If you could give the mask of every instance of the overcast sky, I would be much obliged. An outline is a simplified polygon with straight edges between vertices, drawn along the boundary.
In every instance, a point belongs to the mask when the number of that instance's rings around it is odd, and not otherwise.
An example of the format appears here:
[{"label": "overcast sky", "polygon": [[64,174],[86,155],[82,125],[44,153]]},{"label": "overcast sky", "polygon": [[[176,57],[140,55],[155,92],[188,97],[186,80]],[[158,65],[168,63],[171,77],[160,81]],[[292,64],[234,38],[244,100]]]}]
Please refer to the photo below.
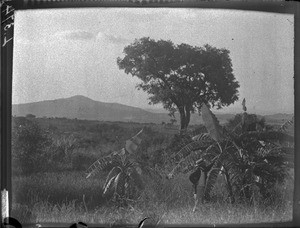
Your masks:
[{"label": "overcast sky", "polygon": [[87,8],[81,9],[29,10],[16,12],[15,21],[15,26],[13,84],[13,104],[65,98],[76,95],[83,95],[95,100],[106,102],[115,102],[143,108],[154,108],[148,105],[147,94],[134,88],[138,80],[118,69],[116,61],[118,56],[122,57],[123,48],[138,38],[146,36],[155,39],[170,39],[176,44],[185,43],[195,46],[202,46],[207,43],[218,48],[227,48],[230,52],[235,77],[240,82],[239,95],[240,100],[223,111],[241,111],[241,100],[246,97],[248,111],[253,112],[281,112],[292,113],[294,106],[294,20],[293,15],[283,14],[226,10],[178,9],[156,9]]}]

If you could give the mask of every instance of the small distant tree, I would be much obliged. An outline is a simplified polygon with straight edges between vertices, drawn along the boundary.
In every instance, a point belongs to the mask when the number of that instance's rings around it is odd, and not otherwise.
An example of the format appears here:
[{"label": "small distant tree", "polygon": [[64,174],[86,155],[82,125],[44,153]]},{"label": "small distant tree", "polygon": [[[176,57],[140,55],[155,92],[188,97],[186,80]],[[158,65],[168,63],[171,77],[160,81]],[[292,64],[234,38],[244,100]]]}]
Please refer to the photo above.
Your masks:
[{"label": "small distant tree", "polygon": [[27,114],[26,117],[29,118],[35,118],[36,116],[32,114]]},{"label": "small distant tree", "polygon": [[218,108],[229,105],[235,102],[238,98],[237,90],[239,85],[234,76],[228,49],[218,49],[207,44],[203,47],[194,47],[183,43],[179,45],[175,45],[170,41],[160,40],[156,41],[149,38],[145,37],[140,39],[136,39],[133,43],[124,48],[125,58],[117,58],[117,63],[120,69],[124,70],[126,74],[130,74],[141,79],[141,83],[137,84],[137,88],[147,92],[149,95],[150,104],[162,103],[164,108],[170,112],[170,116],[174,117],[174,113],[178,111],[180,115],[180,128],[185,130],[188,126],[190,121],[190,115],[197,110],[199,111],[203,103],[207,103]]},{"label": "small distant tree", "polygon": [[[226,128],[236,134],[241,134],[242,132],[242,130],[247,131],[256,131],[271,130],[272,128],[272,126],[267,125],[264,117],[259,117],[255,114],[249,114],[246,113],[242,114],[237,114],[232,118],[230,119],[226,125]],[[243,116],[244,115],[248,115],[246,116],[247,120],[247,123],[244,124],[244,129],[242,129],[242,125],[241,124]]]},{"label": "small distant tree", "polygon": [[178,121],[175,119],[171,119],[170,121],[171,125],[173,125]]}]

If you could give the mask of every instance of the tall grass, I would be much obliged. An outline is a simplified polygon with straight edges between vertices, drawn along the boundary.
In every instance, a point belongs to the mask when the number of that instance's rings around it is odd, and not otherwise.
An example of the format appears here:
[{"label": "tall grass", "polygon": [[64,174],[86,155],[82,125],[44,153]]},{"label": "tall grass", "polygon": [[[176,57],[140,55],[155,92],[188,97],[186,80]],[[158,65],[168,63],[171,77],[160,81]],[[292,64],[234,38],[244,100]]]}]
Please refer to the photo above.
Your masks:
[{"label": "tall grass", "polygon": [[[273,194],[269,201],[262,201],[252,205],[242,203],[231,204],[226,201],[227,194],[225,186],[221,178],[212,193],[216,196],[212,202],[198,205],[198,210],[194,213],[192,212],[193,202],[193,194],[191,185],[186,175],[179,175],[175,180],[160,179],[154,180],[150,178],[144,180],[148,183],[145,190],[138,199],[130,202],[128,207],[124,208],[120,207],[115,207],[113,203],[103,198],[101,194],[104,177],[98,176],[92,179],[85,179],[85,175],[81,172],[66,172],[64,173],[49,173],[39,174],[29,177],[18,177],[13,179],[13,205],[12,216],[18,219],[24,223],[68,223],[76,221],[81,221],[89,224],[93,223],[108,224],[117,223],[138,224],[143,218],[148,217],[152,219],[146,222],[164,224],[218,224],[241,223],[255,223],[289,221],[292,219],[293,185],[293,179],[289,179],[285,185],[276,186]],[[83,195],[85,195],[85,205],[83,199]]]},{"label": "tall grass", "polygon": [[84,195],[87,206],[95,207],[96,205],[100,205],[106,200],[101,196],[102,187],[104,182],[104,178],[102,178],[86,179],[84,172],[72,172],[56,173],[41,173],[26,177],[20,177],[13,178],[13,202],[24,204],[31,206],[37,202],[41,201],[46,201],[54,204],[68,202],[74,200],[79,203],[79,202],[83,203],[83,197]]},{"label": "tall grass", "polygon": [[[192,212],[191,207],[187,205],[180,207],[169,208],[168,211],[165,203],[157,204],[153,203],[152,207],[141,208],[134,206],[127,208],[118,208],[105,206],[86,212],[82,205],[76,205],[76,201],[71,201],[67,203],[57,204],[51,204],[47,202],[39,202],[34,205],[31,210],[31,218],[27,222],[42,223],[69,223],[75,221],[81,221],[87,223],[109,224],[119,222],[130,224],[138,224],[144,217],[149,217],[161,224],[219,224],[242,223],[257,223],[290,221],[292,217],[292,205],[288,202],[285,207],[277,208],[250,207],[244,204],[240,204],[230,205],[226,203],[217,203],[201,205],[198,208],[197,212]],[[23,219],[20,221],[27,221]]]}]

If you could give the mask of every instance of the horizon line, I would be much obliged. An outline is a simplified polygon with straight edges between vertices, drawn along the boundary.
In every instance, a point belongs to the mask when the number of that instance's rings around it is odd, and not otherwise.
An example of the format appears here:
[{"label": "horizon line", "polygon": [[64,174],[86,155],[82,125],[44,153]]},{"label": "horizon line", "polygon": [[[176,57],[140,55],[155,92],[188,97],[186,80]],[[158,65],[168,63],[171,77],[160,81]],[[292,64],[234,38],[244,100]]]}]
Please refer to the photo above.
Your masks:
[{"label": "horizon line", "polygon": [[[151,105],[148,106],[150,107],[144,107],[138,106],[140,107],[124,104],[116,102],[107,102],[103,101],[95,100],[87,96],[78,94],[79,95],[74,95],[72,96],[59,98],[55,99],[51,99],[35,101],[22,103],[12,103],[12,107],[14,105],[23,105],[42,102],[48,101],[52,101],[65,99],[69,99],[75,97],[83,97],[89,99],[93,101],[98,102],[109,104],[117,104],[131,107],[136,108],[142,109],[146,111],[153,110],[159,111],[159,110],[168,112],[167,111],[167,110],[163,108],[151,108]],[[280,110],[282,111],[266,110],[258,110],[254,112],[255,111],[250,109],[251,111],[251,114],[265,115],[284,114],[288,114],[290,115],[296,113],[293,111],[286,111]],[[212,108],[214,112],[220,113],[223,114],[237,114],[242,113],[242,111],[238,111],[237,108],[233,107],[222,107],[225,108],[234,109],[230,111],[225,111],[221,109],[216,109]],[[160,112],[163,113],[165,112]]]}]

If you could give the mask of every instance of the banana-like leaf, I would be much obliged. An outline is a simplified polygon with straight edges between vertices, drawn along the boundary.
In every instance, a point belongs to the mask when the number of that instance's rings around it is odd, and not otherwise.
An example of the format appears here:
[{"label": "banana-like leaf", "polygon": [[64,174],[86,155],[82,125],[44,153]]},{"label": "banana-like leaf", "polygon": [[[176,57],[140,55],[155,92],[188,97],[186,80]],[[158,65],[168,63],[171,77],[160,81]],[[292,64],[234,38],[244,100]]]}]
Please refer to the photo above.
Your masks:
[{"label": "banana-like leaf", "polygon": [[219,156],[221,152],[217,144],[216,143],[211,145],[205,150],[205,152],[202,157],[204,160],[209,162],[210,163],[214,162],[218,156]]},{"label": "banana-like leaf", "polygon": [[222,131],[222,129],[216,117],[207,106],[206,104],[203,104],[201,108],[202,118],[205,126],[211,137],[216,141],[220,141],[225,138],[224,137]]},{"label": "banana-like leaf", "polygon": [[130,139],[126,140],[126,143],[125,148],[127,152],[128,150],[129,154],[130,154],[134,153],[137,149],[139,145],[140,145],[142,141],[143,129],[134,136]]},{"label": "banana-like leaf", "polygon": [[209,133],[202,133],[200,134],[193,137],[192,136],[192,140],[196,141],[200,141],[213,142],[213,140],[210,135]]},{"label": "banana-like leaf", "polygon": [[216,183],[217,179],[218,176],[221,170],[222,164],[220,161],[216,161],[213,166],[212,169],[209,174],[206,183],[204,192],[204,196],[207,200],[209,198],[210,194],[210,193],[214,187]]},{"label": "banana-like leaf", "polygon": [[242,182],[242,178],[243,178],[240,172],[231,172],[230,180],[228,181],[230,181],[232,185],[237,185],[237,183],[241,183]]},{"label": "banana-like leaf", "polygon": [[211,142],[201,141],[193,141],[185,146],[177,153],[172,156],[173,159],[177,160],[181,160],[185,158],[187,156],[193,151],[200,150],[204,150],[211,145]]},{"label": "banana-like leaf", "polygon": [[108,194],[108,193],[112,192],[112,191],[114,188],[114,183],[118,174],[114,176],[113,176],[104,187],[103,194],[104,195]]},{"label": "banana-like leaf", "polygon": [[286,134],[282,132],[274,131],[260,132],[252,131],[250,132],[246,132],[241,135],[238,140],[240,141],[244,139],[250,138],[254,138],[258,140],[267,141],[272,141],[289,142],[294,142],[294,137],[290,135]]},{"label": "banana-like leaf", "polygon": [[290,155],[290,156],[294,156],[295,149],[291,147],[280,147],[278,148],[274,148],[268,151],[267,156],[271,155],[274,156],[282,156],[282,157]]},{"label": "banana-like leaf", "polygon": [[125,149],[130,154],[131,154],[136,151],[138,147],[141,143],[142,139],[143,129],[130,139],[126,141],[126,143],[125,148],[120,149],[122,150],[112,152],[110,155],[103,157],[94,162],[87,170],[86,172],[87,176],[86,178],[88,178],[96,174],[104,169],[108,164],[112,162],[113,158],[114,158],[117,156],[119,156],[122,160],[123,164],[125,161],[125,157],[126,159],[125,153]]},{"label": "banana-like leaf", "polygon": [[242,173],[240,168],[241,166],[241,164],[238,164],[236,163],[232,160],[223,160],[223,165],[229,176],[228,182],[229,182],[234,185],[236,181],[240,181],[242,177],[241,175]]},{"label": "banana-like leaf", "polygon": [[99,159],[92,164],[86,171],[87,178],[88,178],[95,175],[107,167],[107,165],[111,164],[114,160],[115,161],[122,156],[124,156],[125,152],[125,150],[124,148],[118,151],[115,151],[106,156]]},{"label": "banana-like leaf", "polygon": [[193,169],[195,167],[196,161],[200,159],[205,150],[197,150],[195,151],[191,151],[189,155],[181,159],[179,162],[172,170],[168,175],[168,178],[171,178],[178,173],[184,171],[182,170],[187,170],[189,171]]},{"label": "banana-like leaf", "polygon": [[294,117],[293,115],[292,120],[289,120],[283,123],[278,130],[278,131],[285,132],[287,131],[287,129],[294,125]]},{"label": "banana-like leaf", "polygon": [[86,178],[88,178],[95,175],[102,170],[109,164],[112,162],[112,158],[111,156],[108,156],[101,158],[96,161],[87,169],[86,174],[87,174]]},{"label": "banana-like leaf", "polygon": [[106,179],[103,189],[104,187],[104,190],[103,194],[105,194],[114,179],[122,170],[118,167],[114,167],[109,173],[106,178]]},{"label": "banana-like leaf", "polygon": [[279,148],[275,148],[271,150],[270,149],[267,153],[266,152],[262,158],[263,159],[265,159],[270,162],[272,161],[274,164],[274,162],[276,163],[287,162],[291,165],[293,165],[294,161],[294,148],[286,147],[283,147]]},{"label": "banana-like leaf", "polygon": [[185,150],[181,153],[184,154],[188,154],[182,158],[168,175],[169,178],[171,178],[176,174],[180,172],[182,172],[186,173],[194,169],[194,168],[198,159],[203,159],[206,161],[210,164],[214,162],[221,152],[216,144],[217,143],[211,144],[211,142],[195,141],[197,142],[193,142],[181,150]]},{"label": "banana-like leaf", "polygon": [[114,183],[113,187],[115,191],[115,194],[118,194],[120,196],[124,196],[125,192],[125,182],[126,184],[125,176],[126,176],[124,172],[120,172],[116,177],[114,180]]}]

